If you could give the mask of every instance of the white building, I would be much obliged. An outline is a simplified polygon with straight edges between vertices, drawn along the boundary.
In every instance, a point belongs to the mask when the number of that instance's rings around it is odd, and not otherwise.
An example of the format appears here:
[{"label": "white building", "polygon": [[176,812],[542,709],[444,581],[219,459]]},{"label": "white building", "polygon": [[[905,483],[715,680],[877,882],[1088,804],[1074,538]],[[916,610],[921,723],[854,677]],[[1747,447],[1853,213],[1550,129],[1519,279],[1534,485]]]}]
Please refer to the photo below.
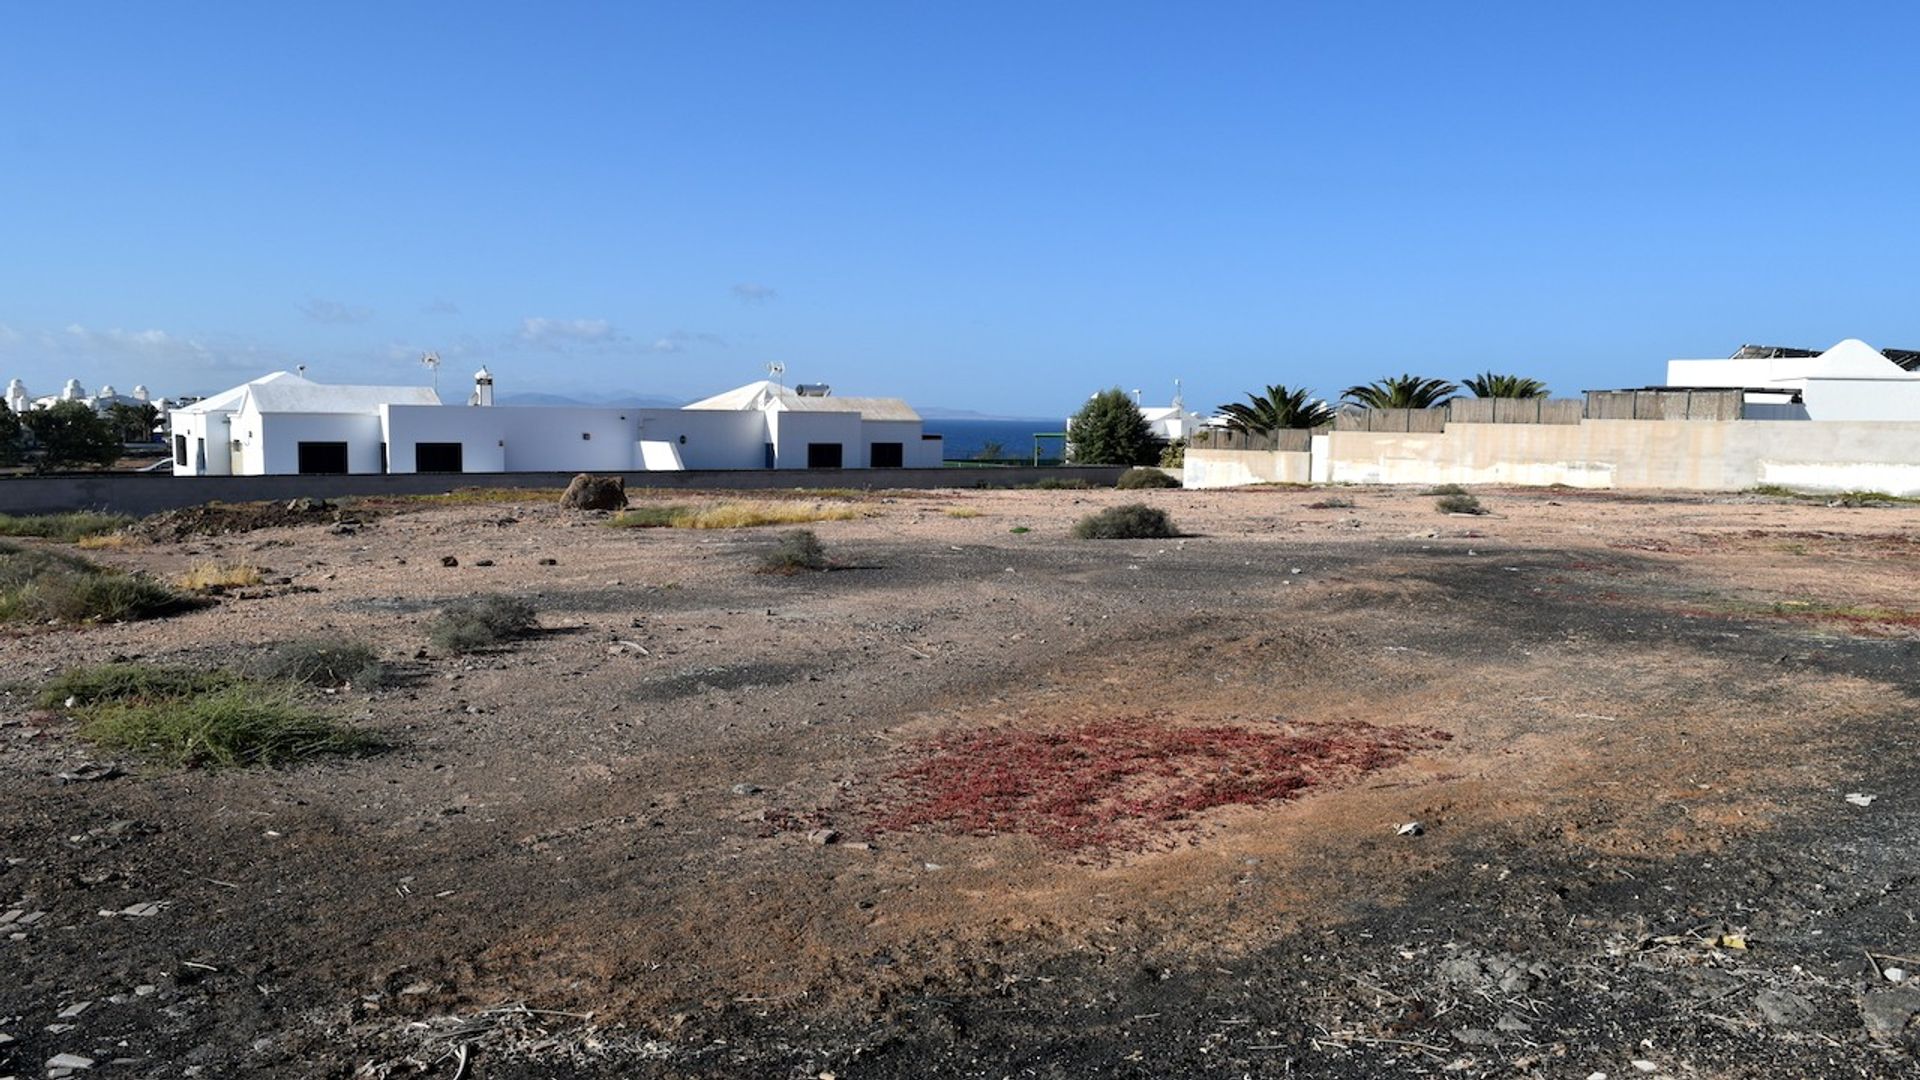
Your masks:
[{"label": "white building", "polygon": [[664,471],[700,469],[941,467],[941,440],[923,433],[919,415],[899,399],[834,397],[822,386],[810,394],[762,381],[680,408],[493,406],[492,374],[482,368],[467,406],[443,405],[434,391],[420,386],[327,386],[281,371],[173,411],[174,475],[329,473]]},{"label": "white building", "polygon": [[1748,390],[1745,418],[1871,421],[1920,421],[1920,371],[1906,369],[1887,354],[1857,339],[1846,339],[1824,351],[1747,346],[1728,359],[1677,359],[1667,362],[1667,385],[1677,388],[1740,388]]}]

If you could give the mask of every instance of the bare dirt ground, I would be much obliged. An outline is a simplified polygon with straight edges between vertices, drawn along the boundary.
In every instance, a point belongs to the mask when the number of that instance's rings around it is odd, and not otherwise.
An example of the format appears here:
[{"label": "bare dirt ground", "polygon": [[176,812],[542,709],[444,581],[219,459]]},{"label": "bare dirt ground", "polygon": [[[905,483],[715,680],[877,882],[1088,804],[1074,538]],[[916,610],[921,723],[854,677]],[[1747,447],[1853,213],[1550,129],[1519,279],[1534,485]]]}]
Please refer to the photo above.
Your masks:
[{"label": "bare dirt ground", "polygon": [[[538,500],[370,513],[358,528],[318,522],[94,552],[103,561],[169,575],[208,558],[252,562],[285,579],[161,623],[13,632],[0,646],[0,920],[0,1076],[41,1076],[57,1054],[91,1057],[95,1076],[828,1077],[1913,1076],[1920,992],[1885,969],[1919,970],[1915,662],[1920,656],[1920,507],[1844,507],[1746,496],[1646,497],[1541,490],[1481,492],[1491,516],[1446,516],[1411,489],[896,493],[864,501],[873,516],[813,526],[840,568],[782,578],[753,572],[775,531],[616,530]],[[62,667],[116,657],[220,665],[287,637],[321,632],[373,643],[400,669],[396,686],[324,699],[394,744],[383,754],[276,770],[169,771],[129,762],[117,778],[65,783],[58,774],[101,759],[61,715],[31,709],[27,691]],[[423,624],[444,601],[484,591],[527,597],[541,612],[537,638],[466,658],[427,651]],[[946,781],[1038,788],[989,815],[944,825],[917,787],[940,747],[971,754]],[[1165,541],[1074,541],[1068,527],[1090,509],[1143,499],[1168,510],[1187,536]],[[1112,737],[1148,766],[1168,747],[1200,747],[1159,772],[1107,768]],[[1277,750],[1303,755],[1298,788],[1260,786]],[[1094,835],[1060,814],[1092,804],[1113,827]],[[1234,796],[1184,813],[1196,784]]]}]

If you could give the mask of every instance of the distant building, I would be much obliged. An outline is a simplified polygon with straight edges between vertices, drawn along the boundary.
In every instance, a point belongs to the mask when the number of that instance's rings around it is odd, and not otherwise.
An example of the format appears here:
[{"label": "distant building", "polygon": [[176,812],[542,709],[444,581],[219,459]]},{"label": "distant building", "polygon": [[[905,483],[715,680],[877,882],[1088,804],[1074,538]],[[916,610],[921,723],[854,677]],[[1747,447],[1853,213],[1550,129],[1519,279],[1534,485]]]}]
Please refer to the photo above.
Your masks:
[{"label": "distant building", "polygon": [[280,371],[171,412],[175,475],[325,473],[668,471],[700,469],[941,467],[941,440],[923,433],[920,415],[896,398],[833,397],[825,387],[791,389],[763,380],[679,409],[493,405],[493,375],[482,367],[467,406],[446,406],[431,388],[407,386],[349,386],[322,384]]},{"label": "distant building", "polygon": [[1920,351],[1880,350],[1857,339],[1846,339],[1823,351],[1771,346],[1744,346],[1727,359],[1677,359],[1667,362],[1667,385],[1673,388],[1735,388],[1747,390],[1745,416],[1749,419],[1787,419],[1885,421],[1920,421],[1920,360]]}]

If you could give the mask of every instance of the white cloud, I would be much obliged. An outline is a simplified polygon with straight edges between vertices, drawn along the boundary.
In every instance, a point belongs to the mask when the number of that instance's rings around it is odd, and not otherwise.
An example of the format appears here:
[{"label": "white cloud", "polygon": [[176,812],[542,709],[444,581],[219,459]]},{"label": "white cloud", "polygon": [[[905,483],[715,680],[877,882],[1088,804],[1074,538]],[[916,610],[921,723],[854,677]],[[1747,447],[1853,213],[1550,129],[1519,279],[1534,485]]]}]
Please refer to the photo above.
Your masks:
[{"label": "white cloud", "polygon": [[524,318],[519,335],[520,340],[527,343],[557,346],[573,343],[603,343],[618,340],[618,335],[609,321],[602,319],[552,319],[541,317]]},{"label": "white cloud", "polygon": [[731,290],[734,297],[744,303],[755,304],[764,303],[777,297],[777,290],[773,287],[762,284],[747,282],[733,284]]},{"label": "white cloud", "polygon": [[713,334],[676,330],[655,340],[649,348],[655,353],[683,353],[695,346],[709,346],[717,348],[725,348],[729,345],[724,338]]},{"label": "white cloud", "polygon": [[310,299],[299,306],[301,311],[313,322],[332,325],[343,325],[361,323],[371,318],[373,313],[370,309],[332,300]]}]

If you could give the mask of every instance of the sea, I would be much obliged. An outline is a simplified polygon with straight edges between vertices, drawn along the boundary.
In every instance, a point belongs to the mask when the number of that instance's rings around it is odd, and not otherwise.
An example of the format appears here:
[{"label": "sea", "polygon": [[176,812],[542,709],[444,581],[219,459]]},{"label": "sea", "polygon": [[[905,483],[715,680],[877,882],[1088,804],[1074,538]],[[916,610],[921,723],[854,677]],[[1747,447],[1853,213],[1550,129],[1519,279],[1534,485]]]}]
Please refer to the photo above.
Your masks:
[{"label": "sea", "polygon": [[[994,419],[929,417],[924,420],[923,430],[926,434],[943,436],[943,457],[950,461],[977,459],[989,443],[997,443],[1005,457],[1031,460],[1034,454],[1036,433],[1061,433],[1065,426],[1064,418]],[[1058,459],[1061,454],[1061,439],[1041,439],[1041,456],[1046,459]]]}]

